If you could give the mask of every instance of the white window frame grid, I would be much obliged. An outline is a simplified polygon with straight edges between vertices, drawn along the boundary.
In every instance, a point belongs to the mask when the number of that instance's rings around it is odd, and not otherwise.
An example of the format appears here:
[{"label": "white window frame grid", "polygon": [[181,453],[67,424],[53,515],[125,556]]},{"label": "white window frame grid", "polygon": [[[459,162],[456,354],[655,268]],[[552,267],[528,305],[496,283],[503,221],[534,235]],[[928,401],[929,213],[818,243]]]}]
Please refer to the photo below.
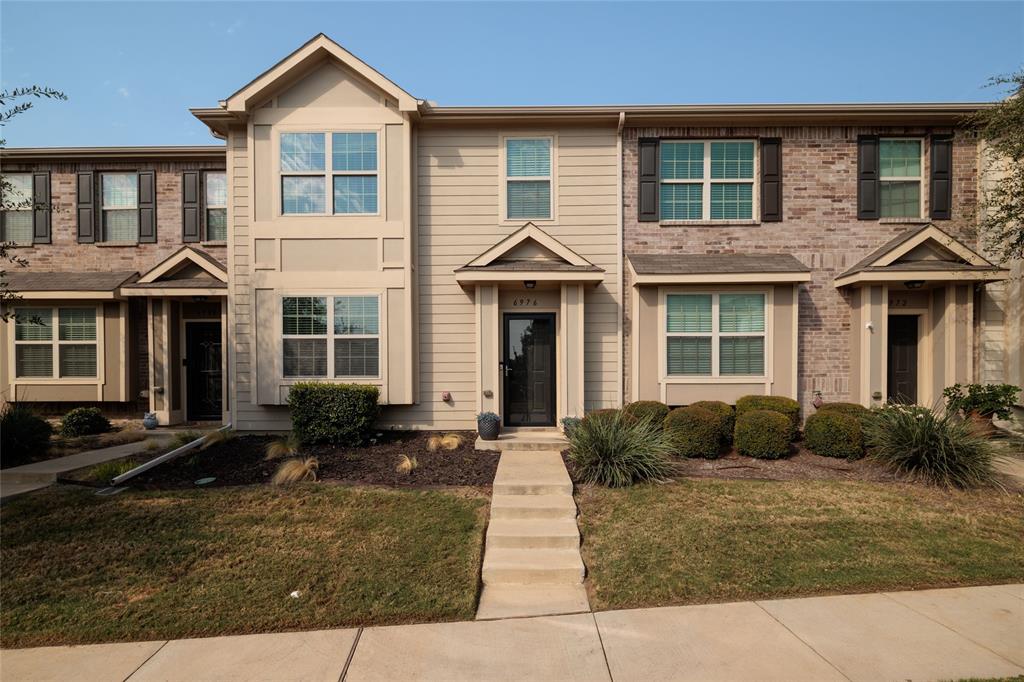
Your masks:
[{"label": "white window frame grid", "polygon": [[[500,137],[499,171],[500,183],[499,191],[500,213],[503,222],[521,224],[528,222],[554,223],[557,219],[556,184],[554,180],[557,174],[557,136],[553,133],[540,133],[532,134],[524,131],[524,133],[504,134]],[[548,140],[550,157],[549,170],[549,176],[508,176],[508,144],[509,140]],[[513,182],[530,182],[547,181],[549,185],[549,217],[508,217],[508,183]]]},{"label": "white window frame grid", "polygon": [[[276,195],[278,217],[288,219],[316,217],[349,218],[380,217],[386,199],[383,179],[387,177],[384,170],[385,151],[383,130],[378,126],[366,126],[346,128],[312,129],[303,126],[293,127],[277,126],[278,130],[274,138],[274,164],[277,172]],[[377,144],[377,167],[375,171],[333,171],[333,133],[366,133],[375,135]],[[292,133],[323,134],[325,138],[325,168],[321,171],[285,171],[281,166],[281,135]],[[364,176],[374,174],[377,178],[377,211],[372,213],[334,213],[334,176]],[[283,202],[283,179],[287,176],[322,177],[325,185],[325,209],[329,209],[322,213],[285,213]]]},{"label": "white window frame grid", "polygon": [[[98,200],[99,208],[99,242],[109,242],[117,244],[126,244],[139,243],[141,224],[139,213],[139,170],[101,170],[98,172],[99,180],[98,186],[99,194]],[[106,175],[134,175],[136,187],[136,196],[134,209],[136,213],[136,236],[134,240],[112,240],[108,239],[105,217],[106,211],[130,210],[123,207],[108,209],[104,203],[103,180]]]},{"label": "white window frame grid", "polygon": [[[889,221],[912,220],[921,220],[925,218],[924,210],[925,192],[924,184],[925,170],[925,139],[920,137],[894,137],[884,136],[879,139],[879,167],[878,171],[879,193],[879,219]],[[920,176],[898,176],[882,177],[880,164],[881,144],[888,141],[912,141],[918,143],[920,152]],[[918,214],[914,216],[881,216],[882,209],[881,202],[881,185],[888,182],[912,182],[918,182],[919,188]]]},{"label": "white window frame grid", "polygon": [[[277,359],[281,363],[279,375],[285,384],[312,380],[342,383],[380,383],[384,381],[385,375],[386,348],[384,330],[386,316],[385,305],[385,298],[380,291],[339,292],[326,294],[319,291],[314,293],[306,292],[290,292],[281,294],[278,301],[277,326],[282,343]],[[375,297],[378,302],[378,334],[334,334],[334,319],[335,299],[348,297]],[[334,339],[378,339],[378,373],[374,376],[365,375],[353,376],[335,376]],[[283,301],[287,298],[326,298],[327,334],[313,334],[305,335],[283,334]],[[289,376],[284,375],[284,339],[326,339],[327,373],[324,377],[319,375]]]},{"label": "white window frame grid", "polygon": [[[212,169],[208,169],[201,172],[202,196],[203,213],[202,218],[202,241],[206,243],[213,243],[215,244],[226,243],[227,233],[224,240],[211,240],[209,237],[209,209],[223,209],[225,212],[225,223],[227,223],[227,182],[228,182],[226,170]],[[210,174],[220,174],[225,176],[225,183],[226,187],[225,196],[225,203],[221,205],[208,204],[207,179]]]},{"label": "white window frame grid", "polygon": [[[745,223],[760,221],[759,197],[760,181],[760,164],[759,141],[753,138],[743,138],[681,139],[662,139],[659,144],[658,165],[659,186],[663,184],[703,184],[701,197],[702,217],[698,219],[661,219],[660,222],[673,223],[702,223],[709,222],[726,224],[741,222]],[[750,142],[754,144],[753,159],[753,177],[749,179],[742,178],[728,179],[711,179],[711,144],[723,142]],[[670,143],[698,143],[703,144],[704,157],[702,179],[661,179],[661,146]],[[733,218],[715,219],[711,218],[711,184],[752,184],[752,209],[750,218]],[[659,192],[659,217],[660,215],[660,190]]]},{"label": "white window frame grid", "polygon": [[[49,384],[53,383],[94,385],[98,383],[104,375],[103,338],[104,321],[101,306],[77,305],[30,305],[16,306],[15,312],[29,309],[49,309],[51,313],[52,333],[50,340],[30,341],[19,341],[16,337],[16,328],[12,327],[11,332],[13,341],[9,358],[13,384]],[[96,375],[92,377],[65,377],[60,374],[60,345],[94,345],[96,349]],[[92,341],[61,341],[59,329],[60,323],[59,312],[63,309],[80,309],[95,310],[96,338]],[[25,377],[17,376],[16,349],[20,345],[52,345],[52,374],[48,377]]]},{"label": "white window frame grid", "polygon": [[[773,289],[769,287],[738,287],[729,289],[715,288],[661,288],[659,292],[659,348],[659,373],[661,385],[672,384],[743,383],[770,384],[773,376],[772,346],[773,328]],[[721,294],[760,294],[764,296],[765,314],[764,332],[720,332],[720,318],[719,299]],[[764,337],[764,373],[760,375],[720,375],[720,346],[719,341],[722,336],[729,337]],[[667,300],[669,295],[712,295],[712,332],[667,332]],[[668,373],[667,338],[676,336],[685,337],[710,337],[712,354],[711,361],[711,374],[699,375],[677,375]]]},{"label": "white window frame grid", "polygon": [[[27,176],[29,181],[29,195],[28,199],[31,203],[27,208],[11,209],[6,209],[1,212],[0,219],[0,241],[7,242],[11,242],[7,230],[7,215],[14,213],[27,213],[31,216],[33,212],[34,200],[34,178],[32,172],[11,172],[1,174],[9,183],[9,178],[16,176]],[[30,246],[34,244],[34,223],[32,226],[32,234],[27,242],[17,242],[15,246],[20,247]]]}]

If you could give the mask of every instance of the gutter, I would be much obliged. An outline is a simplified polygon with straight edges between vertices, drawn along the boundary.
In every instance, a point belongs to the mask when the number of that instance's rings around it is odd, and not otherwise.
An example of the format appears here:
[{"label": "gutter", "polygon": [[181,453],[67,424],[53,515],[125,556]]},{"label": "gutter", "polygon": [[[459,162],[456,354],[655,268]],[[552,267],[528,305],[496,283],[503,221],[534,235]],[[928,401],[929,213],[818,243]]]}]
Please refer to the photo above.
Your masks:
[{"label": "gutter", "polygon": [[[134,477],[159,465],[177,458],[184,454],[201,446],[208,439],[206,434],[192,441],[169,452],[155,458],[111,479],[110,484],[111,487],[117,486]],[[232,426],[230,422],[217,430],[222,432],[231,430]]]}]

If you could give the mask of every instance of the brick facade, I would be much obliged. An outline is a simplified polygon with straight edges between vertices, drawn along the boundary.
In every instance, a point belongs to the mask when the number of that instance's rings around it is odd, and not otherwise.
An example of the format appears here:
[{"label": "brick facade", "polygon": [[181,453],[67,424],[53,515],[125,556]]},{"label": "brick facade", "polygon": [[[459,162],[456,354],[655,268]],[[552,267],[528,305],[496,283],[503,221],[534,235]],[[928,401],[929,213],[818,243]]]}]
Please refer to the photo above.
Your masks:
[{"label": "brick facade", "polygon": [[[892,237],[920,223],[856,219],[857,136],[867,134],[921,136],[930,132],[922,128],[898,128],[831,126],[800,127],[730,127],[626,128],[623,132],[623,175],[624,249],[626,253],[790,253],[812,269],[812,281],[800,286],[798,394],[806,415],[816,389],[827,400],[850,400],[850,311],[848,299],[832,284],[834,278]],[[739,138],[778,137],[782,139],[784,221],[760,224],[673,225],[637,221],[638,139],[648,137],[671,138]],[[973,246],[977,240],[974,231],[978,209],[978,153],[975,139],[958,133],[953,146],[953,219],[935,223],[943,230]],[[631,298],[626,295],[624,310],[625,393],[630,400]],[[924,215],[928,215],[929,144],[926,138],[923,175]],[[632,286],[627,273],[626,290]]]},{"label": "brick facade", "polygon": [[[46,162],[18,163],[4,161],[3,172],[50,171],[52,216],[51,243],[16,248],[13,253],[28,260],[28,270],[48,272],[73,271],[137,271],[142,274],[182,247],[182,171],[196,169],[223,170],[226,163],[222,160],[204,161],[167,161],[50,163]],[[76,200],[76,172],[91,171],[127,171],[156,170],[157,243],[132,245],[79,244],[77,240]],[[226,245],[192,244],[226,264]]]}]

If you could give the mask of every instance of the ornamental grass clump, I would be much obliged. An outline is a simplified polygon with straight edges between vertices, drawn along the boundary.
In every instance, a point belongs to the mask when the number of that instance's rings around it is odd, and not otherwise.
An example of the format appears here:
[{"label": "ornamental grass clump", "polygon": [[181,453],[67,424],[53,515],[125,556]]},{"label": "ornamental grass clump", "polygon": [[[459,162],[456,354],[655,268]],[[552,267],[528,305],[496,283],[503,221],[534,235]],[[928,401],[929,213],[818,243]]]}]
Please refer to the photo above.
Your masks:
[{"label": "ornamental grass clump", "polygon": [[265,449],[265,460],[270,461],[295,456],[299,454],[301,447],[301,443],[294,431],[278,437],[266,444]]},{"label": "ornamental grass clump", "polygon": [[277,486],[291,484],[307,480],[316,481],[319,464],[318,459],[314,457],[298,457],[286,460],[281,464],[275,473],[272,478],[272,484]]},{"label": "ornamental grass clump", "polygon": [[945,487],[968,488],[994,484],[996,477],[994,467],[995,450],[988,440],[973,433],[970,423],[947,411],[914,406],[888,405],[871,412],[864,422],[864,437],[869,457],[887,465],[897,472],[911,474]]},{"label": "ornamental grass clump", "polygon": [[851,460],[860,458],[863,454],[863,437],[861,420],[856,416],[837,410],[826,410],[815,413],[807,419],[804,429],[804,443],[813,453],[827,457],[844,458]]},{"label": "ornamental grass clump", "polygon": [[635,418],[619,410],[602,410],[588,415],[573,429],[570,438],[569,458],[581,481],[613,487],[626,487],[635,483],[662,479],[670,475],[673,469],[670,459],[673,449],[671,439],[659,423],[654,423],[648,418]]},{"label": "ornamental grass clump", "polygon": [[714,459],[720,456],[722,439],[721,433],[722,425],[722,416],[701,407],[691,406],[674,409],[665,418],[663,428],[670,437],[673,446],[674,454],[684,457]]}]

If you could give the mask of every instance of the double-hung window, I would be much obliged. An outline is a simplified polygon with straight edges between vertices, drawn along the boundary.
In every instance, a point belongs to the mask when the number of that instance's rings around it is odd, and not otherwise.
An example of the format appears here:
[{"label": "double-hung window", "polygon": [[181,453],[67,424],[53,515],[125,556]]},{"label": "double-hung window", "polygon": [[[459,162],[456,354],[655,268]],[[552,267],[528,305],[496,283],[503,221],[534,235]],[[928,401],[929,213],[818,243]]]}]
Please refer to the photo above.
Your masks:
[{"label": "double-hung window", "polygon": [[102,233],[104,241],[114,241],[137,242],[139,238],[139,182],[137,173],[106,173],[101,173],[101,209]]},{"label": "double-hung window", "polygon": [[666,318],[666,374],[670,376],[765,376],[765,328],[766,302],[764,293],[695,293],[691,294],[667,294],[665,302]]},{"label": "double-hung window", "polygon": [[[97,378],[97,317],[95,308],[81,307],[55,308],[18,308],[15,326],[15,373],[17,378]],[[57,324],[56,336],[54,330],[55,319]]]},{"label": "double-hung window", "polygon": [[4,182],[2,202],[3,210],[0,216],[0,241],[7,242],[12,242],[19,245],[33,245],[34,232],[33,227],[33,182],[31,173],[13,173],[3,175]]},{"label": "double-hung window", "polygon": [[922,214],[922,143],[920,139],[880,139],[879,144],[880,214],[882,218],[920,218]]},{"label": "double-hung window", "polygon": [[521,219],[551,219],[553,210],[552,203],[552,138],[509,138],[505,140],[506,170],[506,218],[510,220]]},{"label": "double-hung window", "polygon": [[286,215],[327,215],[327,188],[330,181],[332,204],[331,213],[339,215],[375,215],[379,209],[379,187],[378,136],[376,132],[301,133],[282,133],[280,137],[280,160],[282,203],[282,213]]},{"label": "double-hung window", "polygon": [[754,215],[755,171],[755,143],[751,140],[722,140],[688,141],[662,141],[660,148],[660,215],[662,220],[752,220]]},{"label": "double-hung window", "polygon": [[227,190],[226,173],[222,171],[208,171],[203,174],[205,214],[205,240],[210,241],[225,241],[227,237]]},{"label": "double-hung window", "polygon": [[283,301],[283,375],[287,378],[319,377],[350,378],[376,378],[380,376],[380,316],[378,295],[365,296],[307,297],[285,297]]}]

